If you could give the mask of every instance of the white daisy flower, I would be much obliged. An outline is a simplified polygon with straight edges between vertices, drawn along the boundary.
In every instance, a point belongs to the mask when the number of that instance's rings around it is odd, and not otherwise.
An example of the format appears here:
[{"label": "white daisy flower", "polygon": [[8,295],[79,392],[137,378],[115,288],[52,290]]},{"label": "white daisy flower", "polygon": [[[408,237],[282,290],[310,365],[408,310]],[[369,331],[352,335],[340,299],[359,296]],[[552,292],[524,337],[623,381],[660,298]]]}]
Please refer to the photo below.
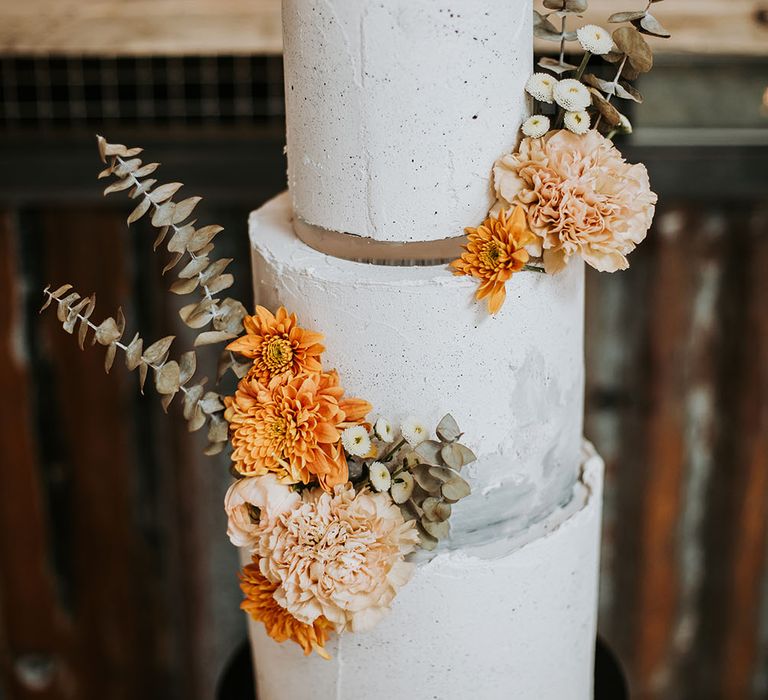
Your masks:
[{"label": "white daisy flower", "polygon": [[381,417],[376,421],[375,428],[375,433],[379,439],[386,443],[391,443],[394,439],[394,431],[391,424],[387,419]]},{"label": "white daisy flower", "polygon": [[604,55],[610,52],[614,48],[614,43],[611,34],[605,29],[597,25],[589,24],[576,30],[578,40],[584,50],[596,55]]},{"label": "white daisy flower", "polygon": [[358,457],[365,457],[371,452],[371,441],[367,431],[363,426],[353,426],[344,430],[341,437],[343,446],[348,454]]},{"label": "white daisy flower", "polygon": [[378,461],[373,461],[369,467],[369,480],[374,489],[378,492],[385,492],[389,490],[392,482],[391,475],[386,465]]},{"label": "white daisy flower", "polygon": [[590,127],[590,119],[589,114],[585,111],[578,111],[574,112],[566,112],[564,119],[564,124],[566,128],[574,133],[581,135],[586,134]]},{"label": "white daisy flower", "polygon": [[418,445],[428,438],[428,432],[426,427],[421,421],[414,417],[409,417],[401,424],[401,432],[403,437],[407,443],[414,447]]},{"label": "white daisy flower", "polygon": [[557,82],[554,87],[553,92],[553,96],[556,103],[568,112],[579,112],[588,108],[591,103],[591,95],[586,86],[579,81],[574,79],[565,79]]},{"label": "white daisy flower", "polygon": [[524,135],[533,138],[539,138],[545,135],[550,130],[550,120],[547,116],[541,115],[533,115],[523,123],[522,128]]},{"label": "white daisy flower", "polygon": [[534,73],[529,79],[526,84],[525,89],[536,100],[549,104],[553,103],[553,89],[557,80],[553,76],[543,73]]}]

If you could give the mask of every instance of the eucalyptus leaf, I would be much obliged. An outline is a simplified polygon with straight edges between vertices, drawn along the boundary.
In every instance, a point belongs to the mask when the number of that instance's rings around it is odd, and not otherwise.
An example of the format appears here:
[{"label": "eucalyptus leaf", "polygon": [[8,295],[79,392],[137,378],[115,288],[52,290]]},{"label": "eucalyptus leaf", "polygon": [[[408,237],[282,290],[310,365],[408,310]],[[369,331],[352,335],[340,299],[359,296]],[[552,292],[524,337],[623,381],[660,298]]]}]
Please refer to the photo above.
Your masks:
[{"label": "eucalyptus leaf", "polygon": [[429,494],[439,493],[442,486],[442,481],[441,481],[430,474],[429,469],[426,465],[420,465],[415,467],[412,473],[416,483]]},{"label": "eucalyptus leaf", "polygon": [[204,285],[210,280],[224,272],[228,265],[232,262],[232,258],[222,258],[212,263],[205,271],[200,274],[200,282]]},{"label": "eucalyptus leaf", "polygon": [[131,213],[127,219],[127,225],[131,226],[130,225],[142,217],[149,209],[151,205],[151,201],[145,197]]},{"label": "eucalyptus leaf", "polygon": [[164,362],[175,336],[171,335],[160,339],[148,347],[143,354],[143,359],[150,364],[160,364]]},{"label": "eucalyptus leaf", "polygon": [[457,501],[471,494],[471,489],[468,483],[462,478],[458,476],[454,476],[454,478],[442,485],[442,495],[447,499],[453,501]]},{"label": "eucalyptus leaf", "polygon": [[199,404],[205,414],[212,414],[224,410],[224,405],[219,394],[209,390],[200,401]]},{"label": "eucalyptus leaf", "polygon": [[438,539],[429,534],[419,523],[420,547],[428,551],[433,551],[437,547],[438,543]]},{"label": "eucalyptus leaf", "polygon": [[162,274],[166,273],[178,264],[178,263],[184,255],[183,251],[174,254],[167,264],[163,268]]},{"label": "eucalyptus leaf", "polygon": [[612,35],[614,42],[619,50],[626,55],[631,65],[637,70],[643,73],[650,71],[653,65],[653,56],[651,48],[637,29],[629,26],[624,26],[614,31]]},{"label": "eucalyptus leaf", "polygon": [[177,361],[170,361],[162,365],[159,370],[155,372],[155,387],[159,394],[173,394],[179,391],[180,385],[179,376],[180,378],[180,369]]},{"label": "eucalyptus leaf", "polygon": [[169,226],[173,224],[174,213],[176,205],[171,200],[158,206],[155,210],[152,217],[151,222],[153,226],[158,227]]},{"label": "eucalyptus leaf", "polygon": [[644,17],[632,23],[636,28],[643,33],[662,38],[670,38],[671,34],[667,31],[655,17],[649,13],[646,13]]},{"label": "eucalyptus leaf", "polygon": [[122,179],[111,184],[104,189],[103,193],[105,196],[115,192],[126,190],[130,188],[134,185],[133,181],[126,179],[122,180]]},{"label": "eucalyptus leaf", "polygon": [[190,224],[175,228],[174,233],[168,243],[167,248],[169,252],[182,254],[186,252],[187,241],[194,235],[195,231],[193,223],[188,223]]},{"label": "eucalyptus leaf", "polygon": [[425,462],[431,465],[440,465],[442,462],[440,455],[442,447],[442,443],[432,440],[425,440],[414,449],[415,453]]},{"label": "eucalyptus leaf", "polygon": [[451,414],[446,414],[439,422],[436,429],[436,433],[441,440],[452,442],[456,440],[461,436],[461,432],[457,423]]},{"label": "eucalyptus leaf", "polygon": [[195,339],[194,344],[195,347],[219,343],[236,338],[235,334],[218,331],[207,331],[202,333]]},{"label": "eucalyptus leaf", "polygon": [[[142,166],[142,160],[137,158],[133,158],[119,163],[113,168],[113,174],[117,177],[122,179]],[[135,183],[128,181],[128,187]]]},{"label": "eucalyptus leaf", "polygon": [[197,361],[196,354],[192,349],[182,354],[179,361],[179,382],[182,387],[193,377],[196,370],[196,363]]},{"label": "eucalyptus leaf", "polygon": [[153,173],[160,165],[159,163],[150,163],[142,166],[133,172],[133,177],[137,179],[142,178],[148,175]]},{"label": "eucalyptus leaf", "polygon": [[173,216],[172,223],[178,224],[186,220],[192,213],[197,205],[202,199],[200,196],[194,196],[183,200],[176,205]]},{"label": "eucalyptus leaf", "polygon": [[195,253],[210,243],[217,234],[224,229],[223,227],[216,225],[209,225],[196,230],[187,243],[187,249],[191,252]]},{"label": "eucalyptus leaf", "polygon": [[218,416],[212,416],[207,437],[211,443],[225,443],[228,439],[228,423],[222,418]]},{"label": "eucalyptus leaf", "polygon": [[571,64],[567,63],[560,64],[559,61],[549,57],[543,57],[538,61],[538,66],[557,74],[558,75],[575,70],[577,67]]},{"label": "eucalyptus leaf", "polygon": [[143,395],[144,392],[144,387],[149,367],[143,360],[139,366],[139,384],[140,390]]},{"label": "eucalyptus leaf", "polygon": [[156,204],[160,204],[173,196],[183,185],[182,183],[176,182],[164,184],[156,188],[151,194],[151,200]]},{"label": "eucalyptus leaf", "polygon": [[185,419],[189,421],[192,417],[200,399],[202,398],[204,391],[204,385],[201,383],[188,388],[184,396],[183,407],[183,414]]},{"label": "eucalyptus leaf", "polygon": [[450,532],[450,525],[446,522],[436,522],[423,518],[421,521],[421,525],[428,534],[438,540],[446,538]]},{"label": "eucalyptus leaf", "polygon": [[201,428],[205,425],[206,419],[205,415],[198,404],[195,409],[191,418],[188,422],[188,428],[189,432],[195,432]]},{"label": "eucalyptus leaf", "polygon": [[142,361],[142,355],[143,341],[137,332],[136,334],[126,349],[125,354],[125,359],[126,367],[131,371],[140,365]]},{"label": "eucalyptus leaf", "polygon": [[197,277],[190,279],[177,279],[170,287],[170,291],[175,294],[182,295],[190,293],[198,287],[199,281]]},{"label": "eucalyptus leaf", "polygon": [[107,347],[104,364],[106,374],[109,373],[114,361],[116,355],[117,347],[115,344],[112,344]]},{"label": "eucalyptus leaf", "polygon": [[165,239],[170,228],[168,225],[161,227],[157,236],[153,244],[153,249],[155,252],[162,243]]},{"label": "eucalyptus leaf", "polygon": [[225,273],[214,278],[208,281],[206,285],[209,294],[217,294],[233,286],[235,281],[233,275],[229,273]]},{"label": "eucalyptus leaf", "polygon": [[209,265],[209,260],[207,256],[193,258],[189,263],[186,264],[178,274],[178,277],[184,279],[188,279],[196,276]]},{"label": "eucalyptus leaf", "polygon": [[638,20],[645,16],[646,12],[645,10],[639,10],[637,11],[632,11],[618,12],[611,15],[608,19],[608,23],[619,23],[630,22],[634,20]]},{"label": "eucalyptus leaf", "polygon": [[121,333],[116,322],[113,318],[109,317],[100,324],[95,331],[95,338],[98,343],[102,345],[110,345],[121,337]]}]

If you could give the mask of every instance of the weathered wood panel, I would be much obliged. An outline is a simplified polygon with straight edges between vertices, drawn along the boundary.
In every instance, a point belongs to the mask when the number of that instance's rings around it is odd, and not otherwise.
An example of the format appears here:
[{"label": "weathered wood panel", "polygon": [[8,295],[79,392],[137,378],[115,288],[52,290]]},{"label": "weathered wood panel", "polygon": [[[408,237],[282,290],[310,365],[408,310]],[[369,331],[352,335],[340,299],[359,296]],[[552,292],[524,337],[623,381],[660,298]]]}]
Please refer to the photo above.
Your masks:
[{"label": "weathered wood panel", "polygon": [[[91,55],[275,54],[282,50],[280,0],[136,0],[127,3],[116,0],[28,0],[24,2],[7,2],[0,5],[0,52],[42,55],[48,54]],[[656,12],[673,35],[672,40],[655,42],[662,51],[746,55],[764,55],[768,32],[768,10],[762,0],[675,0],[657,8]],[[610,14],[621,9],[637,9],[644,3],[638,2],[618,6],[615,0],[592,0],[585,21],[604,24]]]}]

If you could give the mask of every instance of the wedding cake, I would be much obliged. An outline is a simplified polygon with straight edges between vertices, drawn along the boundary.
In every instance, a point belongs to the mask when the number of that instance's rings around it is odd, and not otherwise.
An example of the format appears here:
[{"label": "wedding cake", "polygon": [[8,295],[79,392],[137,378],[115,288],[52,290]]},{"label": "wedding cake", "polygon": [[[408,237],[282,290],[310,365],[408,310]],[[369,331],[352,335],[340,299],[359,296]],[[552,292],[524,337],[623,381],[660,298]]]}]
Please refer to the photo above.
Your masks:
[{"label": "wedding cake", "polygon": [[259,700],[435,698],[493,700],[499,698],[591,698],[603,464],[582,437],[583,391],[584,265],[574,259],[560,275],[521,273],[508,280],[506,306],[493,316],[471,298],[475,285],[471,277],[451,275],[445,264],[460,251],[460,233],[483,220],[494,203],[490,179],[493,161],[514,149],[530,109],[524,87],[532,72],[532,8],[529,0],[283,0],[288,173],[289,190],[250,215],[256,302],[268,308],[289,307],[307,327],[323,329],[326,364],[337,369],[349,394],[364,396],[395,424],[415,413],[434,424],[449,407],[478,459],[463,470],[473,494],[454,507],[450,535],[433,553],[421,553],[413,579],[400,591],[387,616],[372,630],[338,637],[328,643],[329,659],[303,655],[298,645],[275,644],[253,621],[250,629]]},{"label": "wedding cake", "polygon": [[[507,699],[588,700],[592,696],[603,464],[583,435],[584,264],[608,273],[628,268],[627,257],[648,233],[656,203],[644,165],[627,163],[611,139],[633,128],[615,102],[643,101],[631,81],[652,68],[653,54],[643,35],[669,36],[649,11],[613,14],[614,32],[589,24],[569,32],[568,21],[583,16],[587,0],[542,0],[544,12],[532,11],[530,0],[283,0],[288,189],[249,218],[256,308],[220,295],[235,284],[226,259],[213,255],[220,225],[198,225],[194,211],[201,197],[174,198],[182,183],[157,181],[158,163],[143,163],[140,149],[97,139],[108,193],[124,192],[135,202],[128,225],[146,216],[169,255],[163,271],[177,270],[169,291],[194,299],[180,309],[180,319],[196,333],[192,350],[172,354],[173,335],[146,344],[138,331],[129,342],[123,313],[94,322],[95,296],[83,297],[68,284],[43,291],[66,331],[105,347],[107,372],[120,351],[142,387],[150,373],[165,410],[176,401],[192,432],[207,427],[208,455],[230,449],[232,482],[225,498],[228,537],[241,552],[240,584],[248,617],[259,700]],[[199,374],[196,347],[222,343],[216,383]],[[543,57],[533,73],[533,34],[560,43],[559,60]],[[592,57],[614,68],[612,81],[587,72]],[[578,42],[585,53],[577,64],[567,63],[566,42]],[[238,380],[234,393],[219,393],[232,372]]]}]

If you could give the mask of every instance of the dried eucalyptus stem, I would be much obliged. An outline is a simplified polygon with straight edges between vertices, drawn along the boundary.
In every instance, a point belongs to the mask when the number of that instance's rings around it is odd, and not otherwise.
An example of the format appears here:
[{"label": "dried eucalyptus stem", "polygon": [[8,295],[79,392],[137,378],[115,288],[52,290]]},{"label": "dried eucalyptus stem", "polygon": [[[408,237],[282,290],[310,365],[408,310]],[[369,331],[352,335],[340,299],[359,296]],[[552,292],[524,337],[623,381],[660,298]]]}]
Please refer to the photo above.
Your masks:
[{"label": "dried eucalyptus stem", "polygon": [[206,378],[194,383],[190,383],[196,371],[196,356],[194,351],[185,352],[178,361],[169,360],[169,351],[175,336],[166,336],[144,349],[144,341],[137,333],[127,345],[121,341],[125,330],[125,316],[119,307],[115,318],[109,317],[97,325],[90,320],[96,305],[95,295],[83,298],[78,292],[71,292],[72,285],[66,284],[53,291],[48,287],[44,290],[45,302],[41,308],[41,312],[55,301],[57,305],[57,317],[66,332],[73,334],[78,327],[78,343],[82,350],[90,333],[92,345],[97,343],[106,347],[105,372],[109,372],[114,362],[118,348],[124,353],[126,367],[131,371],[138,369],[140,388],[142,393],[148,373],[152,370],[156,390],[162,397],[163,410],[167,410],[175,395],[180,392],[184,395],[183,410],[190,432],[197,431],[208,423],[208,446],[205,454],[216,454],[222,450],[228,439],[228,426],[223,417],[224,406],[220,395],[212,391],[205,392]]},{"label": "dried eucalyptus stem", "polygon": [[[137,156],[142,152],[142,148],[129,148],[121,144],[112,144],[97,136],[100,158],[109,166],[99,174],[99,178],[113,176],[118,180],[107,187],[104,194],[127,190],[131,199],[142,198],[127,219],[128,226],[151,211],[151,224],[160,230],[154,243],[155,251],[171,233],[166,247],[171,256],[163,270],[163,274],[174,268],[187,256],[188,261],[177,274],[178,279],[170,286],[170,291],[179,295],[186,295],[198,290],[202,297],[200,301],[184,306],[180,311],[180,317],[187,326],[195,330],[201,330],[194,342],[195,347],[220,343],[236,337],[242,333],[242,321],[247,311],[239,301],[229,298],[220,300],[217,295],[234,285],[234,275],[225,271],[233,259],[229,258],[213,259],[210,255],[214,248],[214,237],[224,229],[216,224],[195,228],[196,220],[189,220],[201,198],[196,196],[174,202],[173,197],[184,184],[176,182],[157,185],[157,179],[146,178],[157,170],[159,163],[144,164]],[[248,368],[233,355],[225,350],[220,359],[217,380],[230,368],[240,378]],[[203,330],[211,325],[213,330]]]}]

